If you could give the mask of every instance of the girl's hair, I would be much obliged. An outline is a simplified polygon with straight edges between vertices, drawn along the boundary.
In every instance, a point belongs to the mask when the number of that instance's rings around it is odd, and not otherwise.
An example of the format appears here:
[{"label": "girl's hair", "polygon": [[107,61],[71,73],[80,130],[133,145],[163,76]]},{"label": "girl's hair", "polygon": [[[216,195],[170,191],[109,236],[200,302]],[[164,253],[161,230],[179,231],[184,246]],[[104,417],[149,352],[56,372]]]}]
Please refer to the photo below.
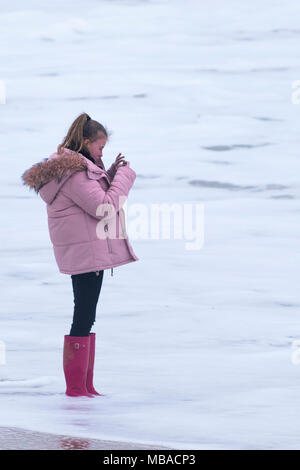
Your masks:
[{"label": "girl's hair", "polygon": [[76,152],[80,152],[82,150],[89,154],[88,150],[84,143],[84,139],[88,139],[92,142],[96,140],[99,136],[98,133],[101,132],[108,140],[109,133],[105,127],[98,122],[90,118],[90,116],[86,113],[81,113],[75,120],[70,127],[67,134],[64,139],[62,143],[57,147],[57,153],[61,154],[63,151],[63,147],[67,148]]}]

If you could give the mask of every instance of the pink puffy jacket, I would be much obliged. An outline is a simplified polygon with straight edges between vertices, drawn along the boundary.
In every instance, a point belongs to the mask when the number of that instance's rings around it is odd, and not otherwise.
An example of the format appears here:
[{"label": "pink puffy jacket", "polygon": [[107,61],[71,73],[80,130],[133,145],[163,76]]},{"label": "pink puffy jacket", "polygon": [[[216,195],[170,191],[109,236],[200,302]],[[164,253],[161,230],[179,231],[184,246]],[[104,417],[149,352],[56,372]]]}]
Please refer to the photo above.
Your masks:
[{"label": "pink puffy jacket", "polygon": [[101,160],[102,168],[91,161],[80,153],[64,148],[62,156],[55,153],[34,165],[23,173],[22,178],[23,183],[36,191],[47,204],[48,224],[50,238],[53,245],[55,258],[60,272],[67,274],[75,274],[108,269],[135,261],[139,259],[134,253],[127,236],[125,224],[125,215],[123,206],[136,177],[134,170],[127,166],[119,166],[116,171],[113,165],[106,171]]}]

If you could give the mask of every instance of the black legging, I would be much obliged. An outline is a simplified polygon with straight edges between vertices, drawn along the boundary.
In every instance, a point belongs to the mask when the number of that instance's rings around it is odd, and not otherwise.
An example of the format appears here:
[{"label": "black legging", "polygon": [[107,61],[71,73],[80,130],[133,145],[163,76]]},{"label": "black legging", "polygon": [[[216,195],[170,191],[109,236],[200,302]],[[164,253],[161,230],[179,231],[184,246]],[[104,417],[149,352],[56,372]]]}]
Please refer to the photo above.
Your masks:
[{"label": "black legging", "polygon": [[73,320],[70,332],[70,336],[88,336],[95,321],[96,317],[96,310],[103,279],[104,270],[98,271],[71,275],[74,297],[74,307]]}]

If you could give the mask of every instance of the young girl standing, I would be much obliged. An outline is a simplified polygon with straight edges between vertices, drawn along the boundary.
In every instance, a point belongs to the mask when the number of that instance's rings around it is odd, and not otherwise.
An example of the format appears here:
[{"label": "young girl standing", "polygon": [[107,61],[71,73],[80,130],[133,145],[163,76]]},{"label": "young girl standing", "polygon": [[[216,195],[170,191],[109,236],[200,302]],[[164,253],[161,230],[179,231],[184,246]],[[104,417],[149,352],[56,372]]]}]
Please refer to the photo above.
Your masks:
[{"label": "young girl standing", "polygon": [[111,275],[114,267],[139,260],[133,251],[126,232],[125,217],[123,206],[134,183],[136,174],[121,154],[117,156],[115,161],[107,171],[102,160],[102,153],[108,138],[108,133],[104,126],[91,118],[88,114],[82,113],[75,119],[63,141],[51,156],[35,164],[23,173],[22,178],[23,183],[40,195],[47,205],[49,235],[53,246],[55,258],[60,272],[71,276],[74,299],[73,319],[69,335],[64,335],[63,358],[63,367],[66,383],[66,395],[71,396],[89,396],[100,395],[93,386],[93,376],[95,353],[95,333],[90,332],[95,321],[97,304],[102,286],[104,270],[111,269]]}]

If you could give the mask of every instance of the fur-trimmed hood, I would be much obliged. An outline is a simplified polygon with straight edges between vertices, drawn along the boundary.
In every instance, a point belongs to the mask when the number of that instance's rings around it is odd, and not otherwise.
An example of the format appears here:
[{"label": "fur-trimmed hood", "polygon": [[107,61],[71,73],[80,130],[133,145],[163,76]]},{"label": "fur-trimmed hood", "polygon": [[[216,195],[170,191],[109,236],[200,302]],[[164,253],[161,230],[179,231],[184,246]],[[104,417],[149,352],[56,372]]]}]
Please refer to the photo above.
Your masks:
[{"label": "fur-trimmed hood", "polygon": [[101,162],[103,169],[91,161],[80,153],[64,148],[62,154],[54,153],[48,158],[45,158],[32,166],[23,173],[21,177],[23,184],[26,185],[40,195],[46,203],[51,204],[59,191],[68,179],[74,172],[86,170],[89,178],[94,179],[106,178],[110,182],[102,161]]}]

